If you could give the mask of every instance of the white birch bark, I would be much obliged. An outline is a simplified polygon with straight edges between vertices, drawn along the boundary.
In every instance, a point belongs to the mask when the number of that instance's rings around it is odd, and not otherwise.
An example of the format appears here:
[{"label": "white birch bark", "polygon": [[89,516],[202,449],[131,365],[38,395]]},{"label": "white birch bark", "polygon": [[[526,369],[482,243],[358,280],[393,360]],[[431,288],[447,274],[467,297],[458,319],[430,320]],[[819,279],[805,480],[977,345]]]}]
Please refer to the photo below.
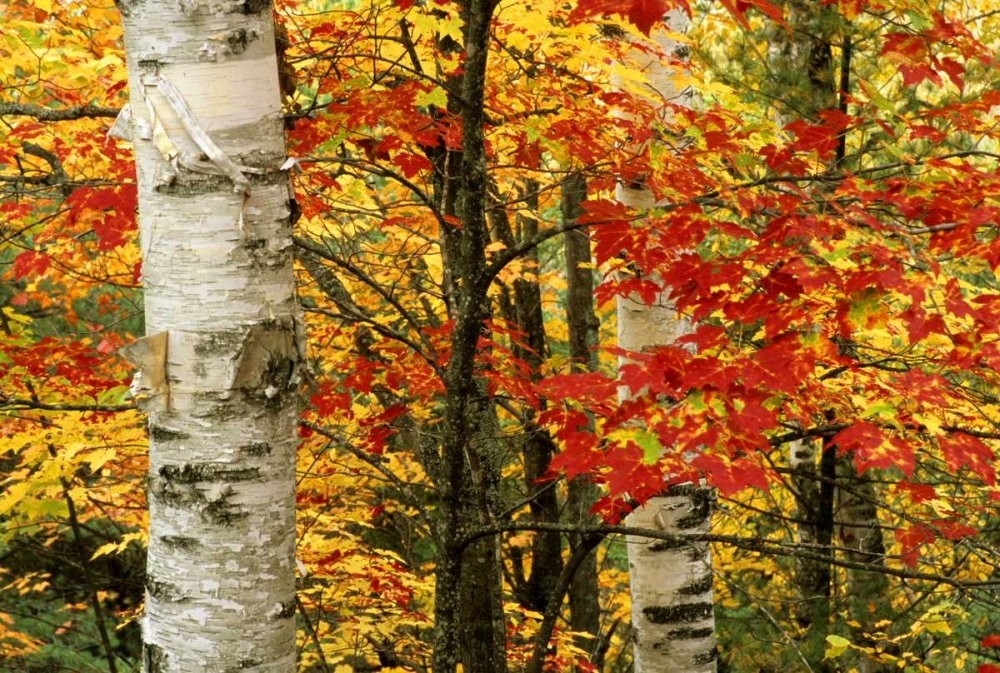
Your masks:
[{"label": "white birch bark", "polygon": [[[635,630],[634,660],[636,673],[713,673],[716,669],[716,662],[711,560],[708,545],[688,544],[678,545],[636,537],[628,537],[628,550],[633,626]],[[661,530],[672,534],[709,532],[712,496],[709,490],[695,483],[673,487],[660,496],[652,498],[628,517],[627,525]],[[620,299],[618,306],[618,342],[622,348],[638,351],[651,346],[669,344],[690,331],[690,324],[666,301],[651,306],[629,299]]]},{"label": "white birch bark", "polygon": [[[711,560],[708,545],[686,545],[679,546],[630,536],[628,546],[633,627],[635,631],[634,664],[636,673],[714,673],[716,666]],[[617,306],[618,344],[624,349],[638,352],[649,347],[669,344],[691,331],[690,323],[676,312],[664,293],[652,307],[634,298],[619,298]],[[711,493],[699,485],[690,484],[672,488],[660,496],[651,499],[627,518],[630,526],[657,528],[668,533],[708,532],[710,525]],[[640,68],[649,79],[650,102],[667,101],[682,103],[690,100],[690,92],[676,90],[669,69],[657,57],[633,49],[630,66]],[[649,190],[619,186],[616,196],[620,201],[635,208],[655,207],[655,199]],[[688,25],[687,15],[674,10],[666,18],[667,27],[676,34],[685,32]],[[661,50],[668,56],[678,55],[685,47],[661,33],[656,37]]]},{"label": "white birch bark", "polygon": [[295,524],[294,503],[298,373],[301,356],[292,262],[289,188],[286,172],[280,98],[270,3],[256,0],[182,0],[170,2],[118,0],[124,23],[131,102],[131,128],[138,171],[140,228],[147,336],[125,352],[139,370],[132,388],[149,417],[150,443],[148,498],[150,527],[143,632],[145,669],[148,673],[210,671],[290,672],[295,670]]}]

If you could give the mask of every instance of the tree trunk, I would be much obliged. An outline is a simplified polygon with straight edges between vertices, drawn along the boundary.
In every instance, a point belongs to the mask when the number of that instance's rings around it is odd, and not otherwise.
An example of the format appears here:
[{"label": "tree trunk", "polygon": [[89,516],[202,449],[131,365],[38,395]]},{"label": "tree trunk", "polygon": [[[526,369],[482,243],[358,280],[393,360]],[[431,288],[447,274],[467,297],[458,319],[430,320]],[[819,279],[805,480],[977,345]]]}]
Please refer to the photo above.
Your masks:
[{"label": "tree trunk", "polygon": [[[868,565],[872,570],[849,569],[847,576],[848,614],[857,631],[859,643],[898,657],[900,645],[890,642],[882,631],[886,626],[876,626],[888,613],[883,608],[890,589],[888,579],[880,570],[884,567],[886,550],[877,512],[878,496],[872,482],[858,475],[851,455],[847,454],[838,459],[837,466],[839,504],[837,515],[840,542],[848,550],[846,554],[848,561]],[[892,664],[868,657],[858,664],[861,673],[887,673],[897,668]]]},{"label": "tree trunk", "polygon": [[[635,632],[635,670],[639,673],[655,673],[660,671],[715,672],[716,666],[711,560],[708,546],[699,544],[678,546],[629,537],[628,546],[633,628]],[[652,307],[632,297],[618,299],[618,346],[626,350],[639,351],[653,346],[670,344],[691,330],[689,323],[677,314],[664,291]],[[670,489],[661,496],[651,499],[628,517],[627,524],[631,526],[657,528],[669,533],[707,532],[710,525],[712,494],[698,485],[683,485]],[[685,101],[688,93],[676,91],[670,72],[655,55],[633,49],[635,66],[647,74],[653,104],[665,100]],[[620,186],[615,197],[633,208],[655,207],[655,200],[650,191],[638,186]],[[666,22],[672,32],[684,33],[689,19],[676,9],[667,15]],[[661,34],[656,39],[663,53],[669,56],[678,55],[682,46]]]},{"label": "tree trunk", "polygon": [[[543,476],[548,472],[555,448],[552,438],[529,419],[525,424],[525,438],[523,450],[526,487],[530,498],[529,506],[532,521],[542,523],[559,522],[558,492],[550,481],[542,481]],[[525,333],[528,349],[516,344],[513,350],[515,356],[527,363],[533,380],[541,379],[546,346],[541,290],[536,272],[534,280],[519,278],[514,281],[515,308],[517,325]],[[561,535],[557,532],[538,531],[533,534],[531,567],[526,588],[531,601],[531,609],[544,613],[562,570]],[[517,235],[520,240],[530,240],[538,234],[538,222],[534,217],[519,214],[517,218]],[[528,180],[523,186],[521,197],[534,213],[538,211],[537,182]],[[538,252],[536,247],[524,257],[538,265]],[[563,596],[555,597],[562,603]]]},{"label": "tree trunk", "polygon": [[[682,671],[686,673],[715,672],[716,663],[711,560],[708,544],[673,545],[629,536],[628,547],[633,626],[636,632],[635,653],[635,670],[639,673],[655,673],[661,671]],[[709,532],[713,492],[697,485],[688,484],[670,488],[661,496],[653,498],[629,516],[626,523],[630,526],[659,529],[674,534]],[[670,344],[691,330],[687,321],[678,318],[675,310],[666,302],[651,307],[631,299],[620,299],[618,308],[619,346],[626,350],[639,351],[650,346]]]},{"label": "tree trunk", "polygon": [[[486,212],[488,178],[485,138],[484,90],[492,14],[495,7],[493,0],[467,0],[462,9],[464,28],[464,64],[459,90],[451,95],[448,107],[461,112],[462,144],[460,156],[451,152],[442,155],[435,182],[457,188],[453,200],[450,188],[442,206],[446,214],[453,208],[462,225],[444,224],[442,249],[453,294],[451,352],[444,376],[445,402],[441,455],[444,468],[439,485],[439,519],[437,529],[434,650],[431,668],[437,673],[451,673],[462,660],[464,670],[477,673],[499,673],[506,670],[505,638],[502,606],[497,599],[501,578],[495,540],[464,545],[464,533],[491,517],[487,480],[500,473],[490,443],[475,435],[482,429],[482,381],[475,368],[476,347],[489,311],[488,289],[492,279],[487,270],[486,249],[489,239]],[[480,600],[473,608],[467,598]]]},{"label": "tree trunk", "polygon": [[[598,370],[597,352],[599,323],[594,308],[594,274],[589,266],[592,262],[589,237],[584,231],[572,230],[564,234],[564,250],[567,272],[566,318],[568,330],[569,352],[574,372]],[[572,631],[594,635],[593,639],[577,638],[577,645],[590,654],[591,663],[600,669],[601,654],[606,648],[601,640],[599,592],[596,553],[590,553],[582,561],[574,576],[569,590],[570,622]],[[591,508],[599,496],[599,489],[588,476],[580,475],[571,480],[568,485],[566,516],[571,523],[585,525],[592,522]],[[563,222],[575,222],[583,213],[582,205],[587,195],[587,186],[583,175],[575,173],[568,176],[563,184],[561,202]],[[574,549],[584,542],[581,535],[570,535],[570,547]]]},{"label": "tree trunk", "polygon": [[147,336],[126,350],[138,370],[133,386],[139,405],[149,414],[150,442],[148,499],[150,525],[143,638],[145,671],[257,671],[270,673],[295,670],[295,464],[300,346],[291,250],[290,193],[286,172],[279,86],[270,2],[144,2],[120,0],[131,92],[131,125],[138,171],[139,212]]},{"label": "tree trunk", "polygon": [[[512,283],[513,293],[505,292],[500,301],[502,316],[521,331],[523,341],[516,341],[512,346],[513,355],[526,364],[532,381],[537,382],[542,376],[542,367],[547,346],[540,284],[536,273],[534,278],[516,278]],[[559,521],[558,492],[551,481],[542,479],[549,469],[556,446],[548,432],[538,427],[532,410],[526,410],[523,422],[524,431],[520,449],[523,459],[525,484],[531,520],[538,523],[555,523]],[[520,548],[511,551],[515,554],[512,583],[515,597],[522,606],[535,611],[545,612],[562,570],[561,533],[552,531],[537,531],[532,534],[530,571],[525,579]],[[519,213],[516,217],[516,229],[512,227],[506,212],[498,203],[491,214],[494,238],[511,248],[526,240],[532,240],[538,233],[538,222],[533,216]],[[528,179],[520,190],[522,200],[534,212],[538,211],[537,182]],[[538,266],[537,248],[527,252],[524,259]]]},{"label": "tree trunk", "polygon": [[[833,528],[834,455],[829,451],[816,451],[823,443],[810,440],[799,440],[789,444],[789,465],[792,470],[791,485],[796,504],[797,540],[799,544],[830,548]],[[801,651],[815,671],[830,671],[828,662],[824,661],[825,636],[829,628],[832,560],[796,559],[795,568],[795,579],[800,601],[796,607],[795,617],[804,639]],[[819,480],[821,470],[828,480]]]}]

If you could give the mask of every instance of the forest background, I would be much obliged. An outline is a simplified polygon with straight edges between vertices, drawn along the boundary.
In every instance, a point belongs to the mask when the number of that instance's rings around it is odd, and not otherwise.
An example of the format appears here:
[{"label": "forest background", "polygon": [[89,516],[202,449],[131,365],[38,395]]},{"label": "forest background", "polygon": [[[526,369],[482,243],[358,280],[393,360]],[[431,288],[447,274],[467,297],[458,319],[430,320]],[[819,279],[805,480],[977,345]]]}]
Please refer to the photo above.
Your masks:
[{"label": "forest background", "polygon": [[[486,279],[464,395],[478,419],[468,456],[474,495],[462,549],[496,539],[502,596],[504,669],[625,671],[633,666],[625,516],[669,485],[701,484],[688,511],[711,508],[711,531],[661,532],[660,543],[706,551],[710,543],[718,670],[1000,671],[995,448],[1000,435],[997,266],[1000,11],[986,0],[489,3],[481,103],[486,178],[479,251],[449,163],[466,150],[469,111],[456,86],[465,78],[471,1],[282,1],[275,9],[289,155],[293,165],[297,277],[309,352],[297,466],[298,570],[295,604],[300,670],[430,670],[456,326],[473,256]],[[134,670],[142,659],[139,620],[145,580],[147,429],[128,392],[132,369],[117,351],[145,333],[131,143],[107,135],[128,96],[117,8],[105,2],[0,2],[0,670]],[[635,348],[619,343],[619,329],[647,309],[681,336]],[[668,9],[690,15],[685,32],[664,30]]]}]

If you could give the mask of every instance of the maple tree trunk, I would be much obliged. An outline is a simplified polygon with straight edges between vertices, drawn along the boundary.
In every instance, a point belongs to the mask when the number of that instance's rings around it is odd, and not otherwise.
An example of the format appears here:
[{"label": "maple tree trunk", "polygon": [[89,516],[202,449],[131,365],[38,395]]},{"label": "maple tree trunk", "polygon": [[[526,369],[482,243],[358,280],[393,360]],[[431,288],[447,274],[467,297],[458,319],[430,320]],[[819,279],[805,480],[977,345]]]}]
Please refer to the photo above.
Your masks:
[{"label": "maple tree trunk", "polygon": [[[590,266],[592,262],[589,237],[584,231],[572,230],[563,235],[567,280],[566,315],[570,356],[574,371],[597,371],[598,320],[594,308],[594,276]],[[589,553],[581,563],[574,576],[569,590],[570,622],[572,631],[594,635],[593,640],[583,637],[577,638],[577,645],[590,654],[591,662],[600,670],[604,644],[600,638],[600,605],[596,553]],[[599,489],[588,476],[577,476],[568,482],[566,516],[569,522],[580,525],[592,523],[594,518],[589,512],[599,496]],[[563,222],[575,222],[583,213],[582,205],[587,195],[586,181],[582,175],[575,173],[567,177],[563,183],[561,205]],[[570,546],[574,549],[584,542],[581,535],[570,535]]]},{"label": "maple tree trunk", "polygon": [[[639,673],[663,671],[708,672],[716,670],[715,634],[713,608],[713,582],[709,546],[700,544],[675,545],[629,536],[628,541],[629,572],[632,607],[632,624],[635,631],[635,670]],[[712,492],[698,485],[688,484],[671,487],[661,496],[652,498],[627,517],[627,525],[661,530],[674,534],[707,532],[710,528]],[[640,351],[653,346],[670,344],[691,330],[689,322],[678,314],[667,298],[668,291],[664,291],[652,306],[632,297],[617,300],[618,346],[625,350]],[[688,92],[677,92],[669,72],[655,56],[639,53],[634,57],[640,69],[646,73],[653,95],[677,102],[687,100]],[[615,193],[619,201],[637,209],[654,207],[655,201],[649,189],[620,185]],[[688,26],[687,16],[676,9],[667,15],[666,22],[671,30],[682,34]],[[661,33],[656,38],[664,54],[672,57],[681,46]]]},{"label": "maple tree trunk", "polygon": [[147,336],[126,350],[139,371],[133,384],[139,406],[149,414],[149,535],[145,614],[142,619],[146,672],[242,670],[272,673],[295,670],[295,459],[299,402],[297,388],[301,355],[291,249],[290,207],[277,68],[270,3],[159,3],[119,0],[124,23],[138,183]]},{"label": "maple tree trunk", "polygon": [[[533,277],[517,277],[512,284],[512,292],[505,290],[500,299],[502,316],[524,334],[511,345],[514,356],[526,364],[532,381],[537,382],[542,376],[541,370],[547,345],[542,306],[542,294],[537,275]],[[562,571],[561,534],[555,531],[539,531],[532,534],[530,568],[525,579],[520,547],[512,549],[514,594],[520,604],[532,610],[544,613]],[[552,481],[541,479],[548,471],[556,446],[549,433],[534,422],[534,411],[525,410],[524,433],[520,448],[524,463],[524,476],[530,515],[533,522],[554,523],[559,521],[559,505],[558,492]],[[514,228],[502,206],[494,204],[491,220],[494,239],[511,248],[538,235],[538,222],[533,216],[517,213]],[[533,212],[538,211],[537,184],[529,179],[520,189],[522,199]],[[537,249],[532,249],[524,257],[537,268],[538,263]]]},{"label": "maple tree trunk", "polygon": [[[559,521],[558,493],[552,482],[541,480],[548,471],[555,449],[555,444],[549,434],[530,421],[525,424],[526,437],[523,450],[526,486],[530,500],[529,505],[532,522],[553,523]],[[541,291],[536,273],[533,280],[519,278],[514,281],[515,308],[517,324],[524,333],[527,341],[527,349],[517,344],[514,349],[515,356],[529,365],[532,379],[536,381],[540,378],[546,346]],[[531,609],[543,612],[550,600],[562,569],[561,542],[560,532],[539,532],[533,534],[531,568],[526,587]],[[531,240],[538,234],[538,221],[533,217],[518,214],[518,233],[520,240]],[[534,213],[538,211],[537,182],[528,181],[522,187],[521,196]],[[538,255],[536,247],[525,258],[534,263],[537,271]],[[562,603],[562,595],[555,598]]]},{"label": "maple tree trunk", "polygon": [[493,515],[486,482],[499,472],[499,462],[488,438],[490,428],[483,428],[485,398],[481,379],[474,366],[480,332],[489,313],[488,291],[492,278],[487,271],[485,250],[489,240],[486,212],[488,179],[484,129],[484,89],[492,13],[496,5],[490,0],[471,0],[463,7],[465,60],[458,95],[449,99],[449,107],[461,112],[462,153],[448,152],[440,163],[439,181],[458,190],[448,189],[444,212],[458,216],[462,226],[444,225],[442,250],[451,287],[454,324],[451,336],[451,352],[444,378],[446,392],[441,455],[444,468],[439,485],[439,518],[437,536],[433,670],[437,673],[453,672],[461,659],[465,670],[486,673],[506,671],[506,636],[499,590],[501,579],[497,542],[492,538],[466,545],[463,537],[469,528],[489,522]]}]

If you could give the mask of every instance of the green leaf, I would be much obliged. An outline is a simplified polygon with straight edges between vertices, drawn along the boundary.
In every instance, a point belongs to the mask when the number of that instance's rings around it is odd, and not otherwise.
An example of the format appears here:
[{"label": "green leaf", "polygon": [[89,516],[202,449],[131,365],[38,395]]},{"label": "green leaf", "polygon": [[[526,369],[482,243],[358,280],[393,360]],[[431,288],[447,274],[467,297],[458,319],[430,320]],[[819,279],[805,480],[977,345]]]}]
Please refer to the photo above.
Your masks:
[{"label": "green leaf", "polygon": [[643,451],[643,463],[650,465],[655,464],[662,454],[663,446],[656,435],[648,431],[640,430],[635,433],[633,440]]}]

